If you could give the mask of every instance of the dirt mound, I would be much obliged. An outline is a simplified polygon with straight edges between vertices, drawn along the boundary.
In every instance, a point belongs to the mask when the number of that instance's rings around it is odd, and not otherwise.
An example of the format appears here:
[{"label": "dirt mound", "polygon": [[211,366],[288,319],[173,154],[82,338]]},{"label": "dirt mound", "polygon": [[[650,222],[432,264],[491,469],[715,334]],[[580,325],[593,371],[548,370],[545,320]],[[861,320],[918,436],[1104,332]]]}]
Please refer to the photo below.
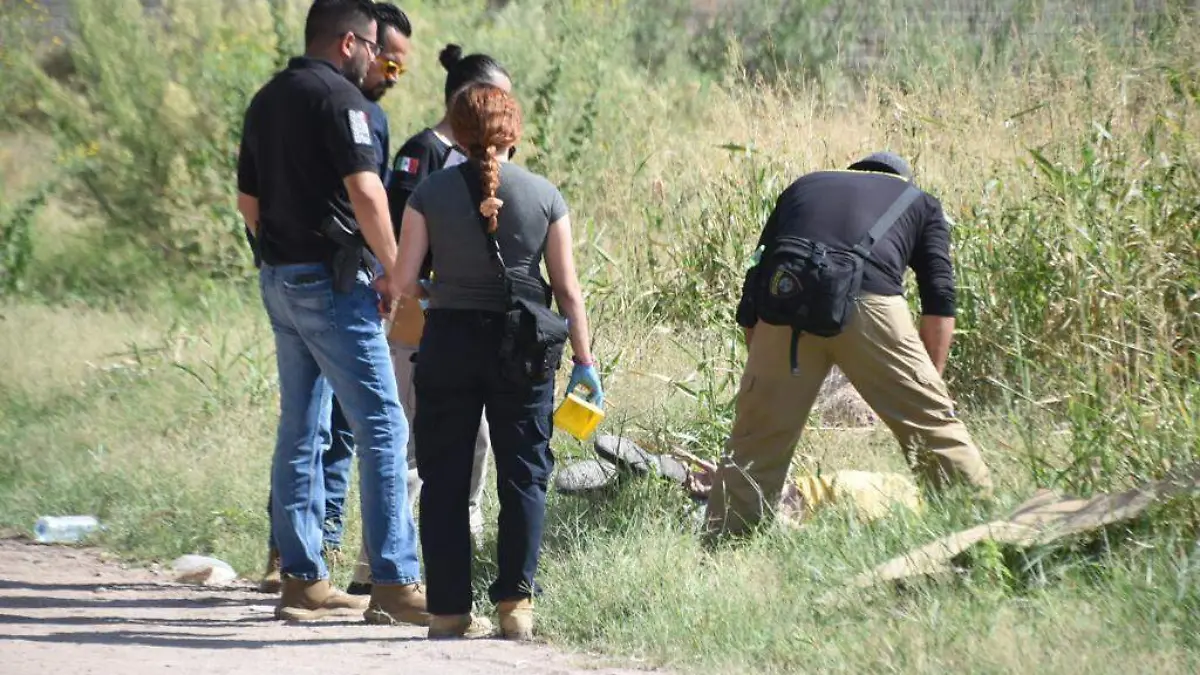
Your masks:
[{"label": "dirt mound", "polygon": [[874,412],[840,369],[835,366],[824,382],[818,394],[816,410],[822,427],[871,427],[879,420]]}]

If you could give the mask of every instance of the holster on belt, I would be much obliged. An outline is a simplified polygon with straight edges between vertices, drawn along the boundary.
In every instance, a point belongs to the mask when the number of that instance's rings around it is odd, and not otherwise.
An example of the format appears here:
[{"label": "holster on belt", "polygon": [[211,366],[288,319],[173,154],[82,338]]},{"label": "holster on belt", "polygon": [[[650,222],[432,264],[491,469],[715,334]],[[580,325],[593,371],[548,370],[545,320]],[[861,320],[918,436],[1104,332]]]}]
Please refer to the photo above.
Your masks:
[{"label": "holster on belt", "polygon": [[335,251],[330,261],[334,289],[338,292],[346,293],[353,289],[359,270],[366,270],[369,279],[374,277],[375,267],[375,259],[367,247],[364,238],[353,219],[347,218],[335,212],[328,217],[323,224],[322,233],[335,244]]}]

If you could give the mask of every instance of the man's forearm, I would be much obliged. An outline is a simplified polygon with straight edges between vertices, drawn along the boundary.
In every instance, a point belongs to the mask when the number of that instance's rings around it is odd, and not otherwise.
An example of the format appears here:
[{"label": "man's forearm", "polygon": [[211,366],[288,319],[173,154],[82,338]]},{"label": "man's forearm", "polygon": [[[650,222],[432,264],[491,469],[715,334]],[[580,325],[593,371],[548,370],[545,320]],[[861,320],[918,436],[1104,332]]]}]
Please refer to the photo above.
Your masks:
[{"label": "man's forearm", "polygon": [[919,330],[920,338],[929,356],[939,375],[944,372],[953,338],[955,318],[942,316],[928,315],[922,315]]}]

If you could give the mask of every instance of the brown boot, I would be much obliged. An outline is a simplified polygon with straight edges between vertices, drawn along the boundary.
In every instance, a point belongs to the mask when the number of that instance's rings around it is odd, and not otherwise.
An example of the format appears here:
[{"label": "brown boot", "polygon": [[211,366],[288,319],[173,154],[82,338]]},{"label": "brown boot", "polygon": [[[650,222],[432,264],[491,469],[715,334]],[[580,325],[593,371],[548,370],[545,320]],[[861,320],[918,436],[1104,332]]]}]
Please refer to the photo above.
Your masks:
[{"label": "brown boot", "polygon": [[495,628],[488,619],[470,614],[460,615],[432,615],[429,624],[428,639],[473,639],[490,637],[494,634]]},{"label": "brown boot", "polygon": [[277,619],[293,621],[312,621],[332,615],[363,611],[366,606],[366,598],[348,595],[333,588],[327,579],[310,581],[285,577],[282,584],[282,595],[274,613]]},{"label": "brown boot", "polygon": [[388,625],[410,624],[424,626],[429,625],[430,617],[426,610],[426,598],[423,590],[419,584],[410,584],[406,585],[373,583],[371,591],[370,601],[363,616],[367,624]]},{"label": "brown boot", "polygon": [[533,634],[534,618],[532,601],[528,598],[519,598],[514,600],[504,601],[497,604],[497,609],[499,616],[500,634],[504,639],[519,641],[533,641]]},{"label": "brown boot", "polygon": [[277,549],[270,549],[268,553],[268,559],[266,569],[262,578],[258,586],[258,591],[262,593],[275,594],[279,593],[281,589],[281,563],[279,553]]}]

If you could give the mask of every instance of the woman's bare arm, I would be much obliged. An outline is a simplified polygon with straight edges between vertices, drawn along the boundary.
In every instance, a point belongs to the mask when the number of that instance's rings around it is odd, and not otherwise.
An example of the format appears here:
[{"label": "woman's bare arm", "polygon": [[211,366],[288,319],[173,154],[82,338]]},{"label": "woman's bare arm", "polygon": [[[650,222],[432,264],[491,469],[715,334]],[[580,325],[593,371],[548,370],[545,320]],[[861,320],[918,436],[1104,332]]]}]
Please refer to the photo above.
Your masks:
[{"label": "woman's bare arm", "polygon": [[571,229],[569,216],[565,216],[549,226],[545,258],[551,286],[559,308],[569,321],[569,332],[572,349],[577,360],[586,363],[591,363],[593,359],[591,351],[588,322],[581,289],[577,276],[573,255]]},{"label": "woman's bare arm", "polygon": [[403,214],[399,249],[394,269],[391,274],[393,292],[400,301],[422,297],[424,293],[418,282],[421,266],[429,247],[427,224],[424,215],[407,206]]}]

